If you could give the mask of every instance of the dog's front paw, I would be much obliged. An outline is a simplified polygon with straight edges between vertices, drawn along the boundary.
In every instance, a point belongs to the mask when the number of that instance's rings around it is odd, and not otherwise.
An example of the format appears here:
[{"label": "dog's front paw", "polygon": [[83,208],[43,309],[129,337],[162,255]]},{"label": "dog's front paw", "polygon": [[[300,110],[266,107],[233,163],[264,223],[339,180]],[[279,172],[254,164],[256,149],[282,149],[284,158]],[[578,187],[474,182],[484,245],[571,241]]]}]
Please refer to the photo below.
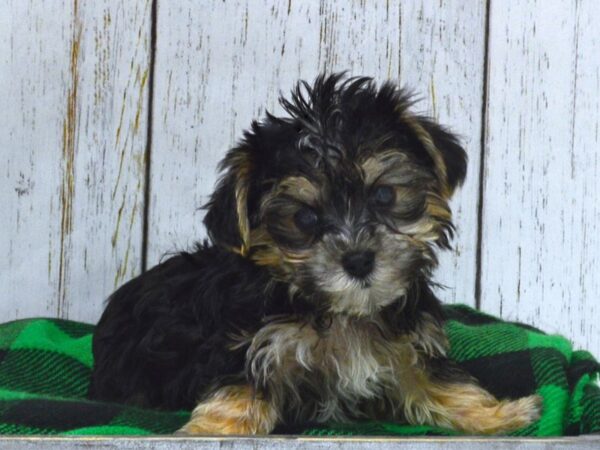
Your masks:
[{"label": "dog's front paw", "polygon": [[515,400],[503,400],[491,407],[486,405],[486,407],[481,409],[478,414],[472,415],[463,430],[475,434],[507,434],[530,425],[539,419],[541,416],[543,405],[542,397],[538,395],[532,395]]},{"label": "dog's front paw", "polygon": [[180,436],[201,435],[248,435],[267,434],[271,432],[275,426],[277,415],[276,411],[271,404],[255,395],[250,386],[226,386],[215,392],[203,402],[199,403],[192,413],[191,420],[175,434]]},{"label": "dog's front paw", "polygon": [[499,400],[475,383],[451,384],[428,385],[426,392],[428,396],[425,401],[409,403],[405,406],[413,407],[407,411],[407,419],[412,423],[427,423],[439,426],[452,428],[465,433],[479,435],[496,435],[507,434],[531,424],[540,418],[542,410],[542,397],[534,395],[513,400]]},{"label": "dog's front paw", "polygon": [[507,419],[507,428],[504,432],[509,432],[529,425],[538,420],[541,416],[543,408],[543,398],[538,395],[530,395],[532,396],[525,397],[512,401],[506,401],[503,406],[504,412],[503,410],[504,415]]}]

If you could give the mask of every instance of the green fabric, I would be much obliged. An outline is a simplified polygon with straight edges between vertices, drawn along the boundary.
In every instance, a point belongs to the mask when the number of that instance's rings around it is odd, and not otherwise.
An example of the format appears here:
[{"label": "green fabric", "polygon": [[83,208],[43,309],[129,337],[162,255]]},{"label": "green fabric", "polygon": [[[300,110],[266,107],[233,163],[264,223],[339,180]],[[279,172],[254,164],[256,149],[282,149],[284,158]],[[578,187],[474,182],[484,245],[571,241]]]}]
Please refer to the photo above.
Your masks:
[{"label": "green fabric", "polygon": [[[91,350],[93,325],[54,319],[29,319],[0,324],[0,434],[127,435],[171,434],[186,422],[189,412],[169,412],[141,409],[124,405],[90,401],[86,397],[93,360]],[[502,380],[514,378],[524,392],[536,392],[544,397],[544,410],[540,421],[513,434],[519,436],[548,436],[573,435],[600,432],[600,366],[587,351],[574,351],[569,341],[560,336],[547,335],[528,326],[503,321],[458,304],[444,308],[448,318],[446,326],[451,345],[451,357],[481,380],[485,387],[500,389]],[[388,422],[363,422],[350,425],[331,425],[303,430],[310,435],[457,435],[454,431],[426,426],[411,426]]]}]

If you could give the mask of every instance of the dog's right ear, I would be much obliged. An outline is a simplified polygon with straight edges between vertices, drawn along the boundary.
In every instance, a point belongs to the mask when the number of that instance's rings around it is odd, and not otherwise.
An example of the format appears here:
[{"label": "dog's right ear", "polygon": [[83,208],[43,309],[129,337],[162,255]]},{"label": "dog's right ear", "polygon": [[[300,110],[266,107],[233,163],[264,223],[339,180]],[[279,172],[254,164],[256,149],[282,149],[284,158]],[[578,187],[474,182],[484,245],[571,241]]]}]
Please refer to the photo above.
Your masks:
[{"label": "dog's right ear", "polygon": [[249,240],[250,228],[248,216],[248,195],[252,164],[250,156],[250,149],[248,145],[243,144],[230,150],[225,158],[220,164],[219,168],[223,175],[209,201],[205,206],[207,212],[204,221],[209,237],[214,244],[225,247],[246,257],[250,243]]}]

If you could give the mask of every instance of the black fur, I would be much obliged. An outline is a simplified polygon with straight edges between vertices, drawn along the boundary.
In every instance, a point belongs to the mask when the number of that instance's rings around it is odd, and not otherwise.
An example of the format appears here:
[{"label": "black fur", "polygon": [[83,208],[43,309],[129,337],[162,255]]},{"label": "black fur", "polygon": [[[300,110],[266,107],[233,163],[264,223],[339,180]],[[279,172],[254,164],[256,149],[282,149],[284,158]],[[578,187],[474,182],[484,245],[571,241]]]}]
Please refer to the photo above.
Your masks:
[{"label": "black fur", "polygon": [[271,279],[267,272],[239,256],[216,246],[201,245],[192,253],[183,253],[173,257],[125,284],[110,297],[108,305],[96,329],[93,341],[95,363],[90,390],[90,397],[170,409],[191,409],[208,386],[224,378],[243,377],[244,349],[228,350],[231,339],[230,335],[243,330],[256,330],[265,316],[284,310],[288,304],[286,295],[276,283],[271,290],[273,299],[266,299],[262,293]]}]

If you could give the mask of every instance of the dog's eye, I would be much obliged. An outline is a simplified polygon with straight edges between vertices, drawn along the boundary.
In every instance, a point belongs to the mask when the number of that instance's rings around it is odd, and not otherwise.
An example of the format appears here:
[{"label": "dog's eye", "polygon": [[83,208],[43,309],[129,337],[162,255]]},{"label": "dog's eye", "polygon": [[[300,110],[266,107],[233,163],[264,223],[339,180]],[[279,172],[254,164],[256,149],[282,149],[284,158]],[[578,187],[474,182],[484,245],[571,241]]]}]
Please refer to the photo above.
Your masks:
[{"label": "dog's eye", "polygon": [[389,206],[393,204],[395,200],[395,192],[392,186],[385,185],[381,185],[376,187],[372,194],[372,199],[374,203],[378,206]]},{"label": "dog's eye", "polygon": [[314,232],[318,224],[319,220],[318,216],[314,210],[308,207],[301,207],[294,215],[294,221],[297,227],[302,231],[308,233]]}]

